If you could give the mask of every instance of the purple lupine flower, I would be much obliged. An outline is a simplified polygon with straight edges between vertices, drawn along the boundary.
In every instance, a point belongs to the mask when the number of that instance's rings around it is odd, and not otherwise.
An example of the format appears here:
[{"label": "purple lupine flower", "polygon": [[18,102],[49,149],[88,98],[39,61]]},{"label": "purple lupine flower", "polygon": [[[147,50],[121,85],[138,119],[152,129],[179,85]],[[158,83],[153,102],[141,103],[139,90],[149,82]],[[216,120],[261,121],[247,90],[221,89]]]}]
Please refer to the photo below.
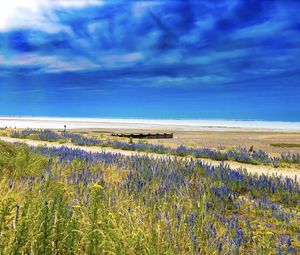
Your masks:
[{"label": "purple lupine flower", "polygon": [[20,209],[19,205],[16,205],[16,212],[15,219],[16,225],[18,223],[19,217],[19,207]]},{"label": "purple lupine flower", "polygon": [[221,253],[222,251],[223,245],[221,240],[219,240],[218,245],[218,252]]}]

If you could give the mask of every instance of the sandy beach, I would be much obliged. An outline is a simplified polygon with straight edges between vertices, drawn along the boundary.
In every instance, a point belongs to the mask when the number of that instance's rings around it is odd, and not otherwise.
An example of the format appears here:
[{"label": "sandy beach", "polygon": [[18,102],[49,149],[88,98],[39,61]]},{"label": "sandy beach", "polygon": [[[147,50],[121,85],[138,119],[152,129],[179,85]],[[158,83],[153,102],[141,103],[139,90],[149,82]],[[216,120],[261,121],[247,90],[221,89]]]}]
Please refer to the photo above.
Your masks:
[{"label": "sandy beach", "polygon": [[159,139],[147,140],[147,142],[163,144],[167,146],[176,147],[182,144],[193,147],[207,147],[213,149],[217,149],[221,147],[235,147],[239,146],[249,148],[253,145],[255,149],[261,149],[269,153],[279,154],[288,152],[295,153],[300,153],[300,147],[288,148],[270,146],[275,143],[296,143],[300,144],[300,123],[296,122],[273,122],[251,121],[232,121],[210,120],[175,120],[119,119],[103,119],[81,118],[57,118],[41,117],[37,118],[31,117],[0,117],[0,128],[10,127],[11,128],[37,128],[62,130],[66,124],[68,130],[83,132],[98,137],[111,139],[111,133],[117,132],[121,133],[162,132],[174,132],[174,139]]}]

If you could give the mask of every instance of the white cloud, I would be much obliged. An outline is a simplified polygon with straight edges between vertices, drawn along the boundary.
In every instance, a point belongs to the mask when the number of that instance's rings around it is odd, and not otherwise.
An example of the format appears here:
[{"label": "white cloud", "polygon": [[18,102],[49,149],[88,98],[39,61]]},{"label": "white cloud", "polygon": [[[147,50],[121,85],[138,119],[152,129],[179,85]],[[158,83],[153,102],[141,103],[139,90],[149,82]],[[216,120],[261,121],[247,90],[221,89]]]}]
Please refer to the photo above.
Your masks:
[{"label": "white cloud", "polygon": [[39,1],[41,0],[36,0],[36,2],[46,2],[51,5],[59,7],[66,7],[64,8],[73,7],[78,8],[83,7],[89,5],[103,5],[104,3],[104,1],[102,0],[45,0]]},{"label": "white cloud", "polygon": [[150,77],[125,77],[122,79],[125,83],[124,87],[133,87],[137,85],[141,87],[159,88],[184,87],[193,87],[204,86],[211,87],[216,85],[230,82],[234,80],[234,77],[230,77],[223,75],[210,74],[201,76],[201,75],[188,78],[186,76],[176,77],[164,76],[154,77],[156,78]]},{"label": "white cloud", "polygon": [[234,49],[236,50],[220,51],[207,51],[209,52],[200,56],[191,57],[188,59],[188,63],[193,64],[209,64],[232,59],[244,57],[248,56],[250,53],[249,49]]},{"label": "white cloud", "polygon": [[137,17],[144,15],[145,11],[146,12],[153,7],[158,5],[161,4],[159,1],[139,1],[135,3],[134,3],[132,7],[132,11],[134,16]]},{"label": "white cloud", "polygon": [[45,71],[49,73],[53,73],[65,71],[79,71],[99,69],[100,65],[93,63],[87,59],[80,58],[80,57],[69,59],[60,58],[59,56],[41,56],[33,54],[22,54],[14,57],[14,55],[9,58],[6,58],[0,55],[0,65],[2,64],[16,67],[39,66]]},{"label": "white cloud", "polygon": [[213,74],[211,75],[207,75],[199,76],[195,76],[191,78],[188,78],[184,76],[182,77],[170,77],[164,76],[166,77],[160,77],[156,82],[151,85],[154,87],[167,87],[165,88],[172,87],[176,87],[187,86],[185,87],[192,86],[203,86],[205,85],[210,86],[214,86],[217,84],[225,83],[226,82],[230,82],[232,79],[228,77],[221,75],[217,75]]},{"label": "white cloud", "polygon": [[239,29],[234,32],[232,36],[233,39],[239,39],[258,38],[262,38],[269,37],[279,32],[284,29],[287,25],[285,22],[281,21],[266,21],[266,22],[256,25],[244,28]]},{"label": "white cloud", "polygon": [[99,62],[103,64],[106,67],[120,67],[120,66],[125,64],[126,65],[131,63],[135,63],[143,59],[143,55],[139,52],[132,52],[134,53],[125,54],[111,55],[107,55],[99,58]]},{"label": "white cloud", "polygon": [[70,61],[68,61],[60,59],[54,59],[53,61],[49,61],[49,63],[46,68],[47,72],[50,73],[70,72],[83,71],[87,70],[90,71],[97,70],[101,67],[100,66],[96,64],[91,62],[87,59],[77,59]]},{"label": "white cloud", "polygon": [[50,12],[55,8],[78,8],[90,5],[102,5],[104,2],[101,0],[25,0],[10,0],[1,2],[0,15],[0,31],[8,31],[12,29],[25,28],[33,28],[41,29],[48,32],[55,32],[64,29],[61,25],[55,22],[55,18]]}]

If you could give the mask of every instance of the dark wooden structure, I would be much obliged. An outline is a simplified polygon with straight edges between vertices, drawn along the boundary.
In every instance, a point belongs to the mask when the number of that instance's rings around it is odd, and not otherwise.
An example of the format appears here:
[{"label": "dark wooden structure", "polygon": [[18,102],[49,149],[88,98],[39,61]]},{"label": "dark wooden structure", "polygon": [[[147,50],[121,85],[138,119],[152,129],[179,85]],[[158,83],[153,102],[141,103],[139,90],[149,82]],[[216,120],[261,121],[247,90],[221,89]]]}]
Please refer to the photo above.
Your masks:
[{"label": "dark wooden structure", "polygon": [[173,137],[173,133],[157,133],[153,134],[149,133],[144,133],[134,134],[136,133],[126,134],[114,133],[110,136],[122,137],[129,138],[146,139],[172,139]]}]

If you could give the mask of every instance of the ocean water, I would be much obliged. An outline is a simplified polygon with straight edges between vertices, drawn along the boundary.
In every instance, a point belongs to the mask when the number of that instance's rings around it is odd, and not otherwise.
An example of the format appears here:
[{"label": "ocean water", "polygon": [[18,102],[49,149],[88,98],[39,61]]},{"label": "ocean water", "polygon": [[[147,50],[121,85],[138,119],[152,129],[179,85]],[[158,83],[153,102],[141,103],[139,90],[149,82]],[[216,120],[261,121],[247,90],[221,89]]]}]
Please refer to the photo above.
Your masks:
[{"label": "ocean water", "polygon": [[197,119],[186,119],[182,120],[174,119],[136,119],[114,118],[65,118],[43,117],[0,117],[0,127],[33,128],[38,128],[63,129],[64,125],[66,125],[68,129],[83,128],[103,128],[122,129],[157,129],[192,130],[198,130],[209,129],[214,130],[241,129],[264,130],[272,130],[277,131],[281,130],[288,131],[300,131],[300,122],[265,121],[231,120],[219,120]]}]

